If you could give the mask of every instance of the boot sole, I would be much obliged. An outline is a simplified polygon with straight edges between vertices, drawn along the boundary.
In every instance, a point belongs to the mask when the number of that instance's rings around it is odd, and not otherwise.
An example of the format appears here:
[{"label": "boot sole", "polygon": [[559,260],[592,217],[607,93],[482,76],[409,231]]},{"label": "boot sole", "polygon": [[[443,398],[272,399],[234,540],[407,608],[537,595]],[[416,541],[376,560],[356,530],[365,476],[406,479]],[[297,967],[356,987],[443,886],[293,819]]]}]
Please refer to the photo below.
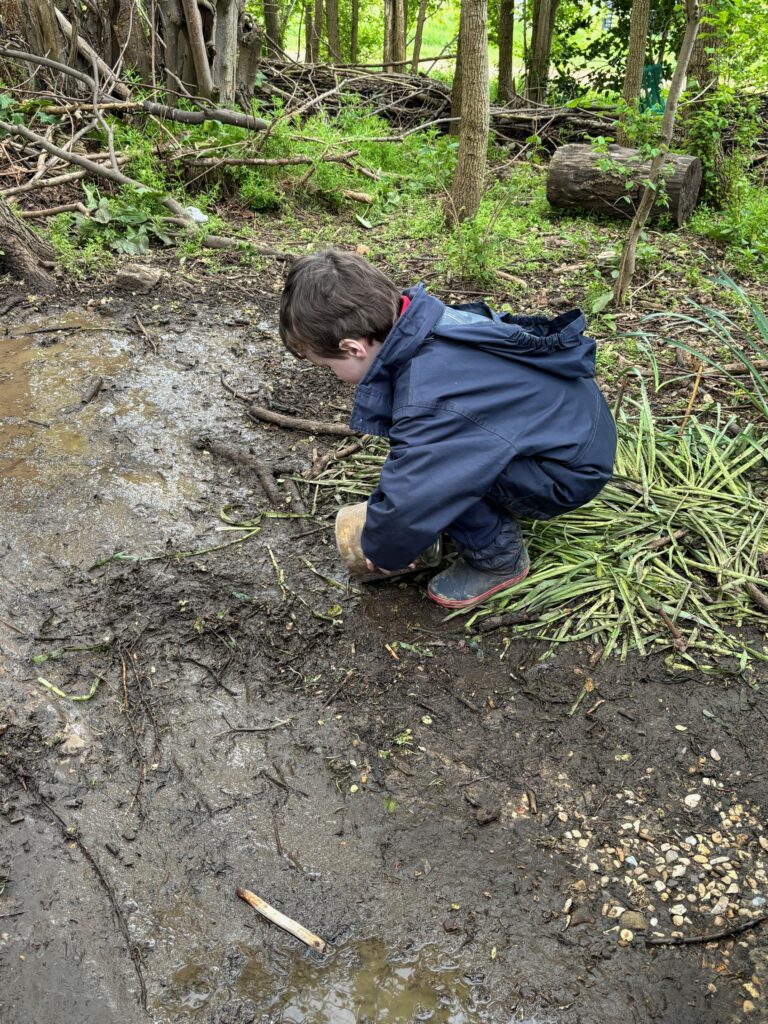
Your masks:
[{"label": "boot sole", "polygon": [[526,578],[530,570],[530,564],[523,571],[503,582],[489,589],[478,596],[460,601],[440,598],[427,590],[428,597],[433,601],[443,607],[453,609],[468,608],[480,603],[496,593],[510,587]]}]

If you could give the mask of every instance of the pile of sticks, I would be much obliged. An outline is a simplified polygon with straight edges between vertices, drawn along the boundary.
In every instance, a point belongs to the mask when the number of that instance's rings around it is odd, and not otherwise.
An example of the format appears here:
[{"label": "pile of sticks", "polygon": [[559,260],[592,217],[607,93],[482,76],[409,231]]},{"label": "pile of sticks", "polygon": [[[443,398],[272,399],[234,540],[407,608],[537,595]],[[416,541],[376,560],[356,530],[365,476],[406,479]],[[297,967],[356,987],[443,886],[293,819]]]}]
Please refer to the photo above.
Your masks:
[{"label": "pile of sticks", "polygon": [[[342,102],[342,95],[356,95],[372,108],[373,113],[385,119],[402,135],[433,125],[446,132],[451,122],[451,87],[445,83],[427,76],[351,67],[270,61],[262,64],[263,82],[256,92],[265,98],[278,97],[290,103],[305,102],[324,94],[323,106],[331,113],[337,112]],[[553,152],[563,141],[581,138],[589,134],[610,132],[617,119],[611,108],[585,109],[534,104],[520,100],[515,104],[491,107],[491,128],[500,142],[524,143],[533,135],[538,135],[542,146]]]}]

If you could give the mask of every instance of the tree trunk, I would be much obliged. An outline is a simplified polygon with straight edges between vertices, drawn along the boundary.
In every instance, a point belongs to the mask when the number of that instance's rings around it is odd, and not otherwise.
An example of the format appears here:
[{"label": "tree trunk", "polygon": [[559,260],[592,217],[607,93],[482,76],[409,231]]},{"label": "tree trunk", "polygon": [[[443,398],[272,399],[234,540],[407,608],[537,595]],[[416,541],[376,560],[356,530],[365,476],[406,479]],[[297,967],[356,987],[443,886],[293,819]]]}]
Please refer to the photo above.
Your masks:
[{"label": "tree trunk", "polygon": [[[605,171],[600,166],[607,156],[583,144],[568,144],[556,150],[550,162],[547,179],[547,199],[553,207],[589,210],[627,218],[633,217],[639,206],[645,183],[649,176],[651,163],[642,158],[637,150],[613,145],[608,146],[607,157],[617,168]],[[650,209],[650,217],[655,220],[668,213],[680,227],[689,218],[697,202],[702,178],[702,164],[696,156],[670,154],[664,181],[668,206],[658,200]],[[628,180],[634,184],[630,190],[626,188]]]},{"label": "tree trunk", "polygon": [[426,18],[427,4],[427,0],[420,0],[419,5],[413,47],[411,69],[411,74],[414,75],[418,74],[419,66],[419,61],[423,36],[423,31]]},{"label": "tree trunk", "polygon": [[341,51],[339,20],[339,5],[338,0],[326,0],[326,31],[328,46],[332,61],[339,63],[343,63],[343,57]]},{"label": "tree trunk", "polygon": [[282,34],[280,18],[280,11],[279,0],[263,0],[263,11],[266,39],[266,50],[268,55],[272,57],[278,57],[281,50]]},{"label": "tree trunk", "polygon": [[460,43],[462,55],[461,124],[457,165],[447,214],[449,221],[458,222],[475,216],[482,196],[486,167],[489,126],[487,0],[463,0],[460,19]]},{"label": "tree trunk", "polygon": [[[647,40],[651,0],[632,0],[628,46],[627,61],[622,95],[625,102],[629,107],[635,107],[640,96]],[[617,132],[617,140],[620,145],[626,145],[628,141],[623,125],[619,125]]]},{"label": "tree trunk", "polygon": [[214,36],[215,50],[211,72],[215,87],[218,91],[219,102],[224,105],[231,105],[235,103],[238,84],[238,67],[240,32],[240,12],[237,0],[218,0],[216,19],[214,25]]},{"label": "tree trunk", "polygon": [[351,0],[351,17],[350,60],[353,64],[357,61],[358,53],[359,23],[359,0]]},{"label": "tree trunk", "polygon": [[53,252],[50,247],[30,230],[15,214],[5,199],[0,195],[0,265],[5,273],[9,273],[25,282],[26,288],[42,293],[50,293],[56,289],[56,280],[41,264],[42,260],[53,261]]},{"label": "tree trunk", "polygon": [[383,12],[384,16],[383,53],[383,70],[388,71],[393,70],[392,64],[393,56],[393,32],[395,16],[395,12],[394,8],[395,0],[384,0]]},{"label": "tree trunk", "polygon": [[100,54],[111,64],[123,52],[125,65],[136,70],[144,82],[150,81],[152,72],[151,55],[151,46],[144,34],[136,3],[132,0],[113,0],[111,16],[112,38],[112,54]]},{"label": "tree trunk", "polygon": [[503,104],[511,102],[515,95],[513,56],[514,10],[514,0],[499,0],[498,29],[499,62],[498,69],[498,103]]},{"label": "tree trunk", "polygon": [[662,145],[660,153],[653,159],[648,176],[648,183],[624,244],[617,278],[614,288],[613,299],[615,306],[623,303],[634,276],[637,244],[656,198],[656,188],[668,156],[668,149],[673,134],[678,103],[683,87],[696,37],[699,29],[701,16],[699,0],[685,0],[686,18],[685,32],[674,73],[670,84],[662,126]]},{"label": "tree trunk", "polygon": [[716,25],[707,20],[714,12],[715,4],[712,0],[703,6],[703,21],[695,42],[688,70],[688,89],[692,88],[694,82],[699,93],[705,90],[708,94],[718,85],[717,58],[717,50],[721,44],[718,29]]},{"label": "tree trunk", "polygon": [[463,65],[461,35],[460,30],[458,40],[455,66],[451,92],[451,107],[450,114],[451,120],[448,131],[450,135],[459,136],[461,128],[463,80]]},{"label": "tree trunk", "polygon": [[632,0],[627,60],[623,90],[623,99],[629,105],[633,105],[639,99],[645,58],[650,10],[650,0]]},{"label": "tree trunk", "polygon": [[526,93],[528,99],[535,103],[545,103],[547,93],[552,39],[559,0],[534,0],[532,34],[529,57]]},{"label": "tree trunk", "polygon": [[402,73],[406,70],[405,64],[406,58],[406,11],[405,0],[394,0],[392,35],[392,60],[395,71]]},{"label": "tree trunk", "polygon": [[321,43],[323,36],[324,12],[324,5],[323,0],[314,0],[313,39],[313,45],[314,61],[319,62],[321,54]]}]

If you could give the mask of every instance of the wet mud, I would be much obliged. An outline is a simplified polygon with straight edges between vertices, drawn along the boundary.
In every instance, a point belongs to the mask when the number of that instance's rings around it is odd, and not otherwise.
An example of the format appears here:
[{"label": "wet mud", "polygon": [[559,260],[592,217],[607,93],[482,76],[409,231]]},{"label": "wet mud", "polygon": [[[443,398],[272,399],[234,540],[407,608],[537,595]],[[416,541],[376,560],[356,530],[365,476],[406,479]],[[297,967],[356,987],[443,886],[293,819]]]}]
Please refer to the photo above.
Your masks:
[{"label": "wet mud", "polygon": [[[261,518],[269,503],[250,468],[206,453],[205,438],[239,448],[287,473],[307,467],[324,440],[252,423],[220,377],[240,393],[304,415],[341,419],[351,397],[320,371],[295,362],[279,348],[268,309],[167,288],[157,296],[14,310],[0,338],[0,651],[0,972],[0,1018],[9,1024],[278,1024],[350,1024],[368,1022],[621,1024],[652,1021],[705,1024],[764,1018],[768,926],[759,923],[768,894],[765,677],[671,675],[654,659],[594,665],[590,649],[569,648],[542,662],[543,648],[504,634],[471,635],[426,600],[421,578],[351,585],[333,545],[334,496],[323,495],[310,518]],[[238,885],[249,889],[330,943],[322,957],[262,918],[235,896]],[[731,933],[716,942],[653,946],[645,937],[695,939],[713,932]]]}]

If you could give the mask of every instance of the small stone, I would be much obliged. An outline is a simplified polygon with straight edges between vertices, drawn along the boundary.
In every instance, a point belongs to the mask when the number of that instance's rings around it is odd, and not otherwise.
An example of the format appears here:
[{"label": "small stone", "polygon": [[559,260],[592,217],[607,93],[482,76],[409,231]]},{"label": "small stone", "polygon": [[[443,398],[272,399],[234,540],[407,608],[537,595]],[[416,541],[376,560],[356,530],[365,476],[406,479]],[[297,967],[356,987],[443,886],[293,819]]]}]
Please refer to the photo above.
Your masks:
[{"label": "small stone", "polygon": [[759,896],[755,896],[750,902],[751,907],[761,907],[765,905],[766,901],[765,897]]},{"label": "small stone", "polygon": [[742,1006],[744,1014],[751,1013],[755,1008],[755,1004],[750,1000],[744,1000]]},{"label": "small stone", "polygon": [[567,822],[568,818],[568,817],[567,813],[566,813],[562,811],[558,812],[558,819],[562,822]]},{"label": "small stone", "polygon": [[617,905],[612,906],[608,912],[607,916],[612,919],[620,918],[626,911],[624,907]]},{"label": "small stone", "polygon": [[153,289],[160,281],[165,274],[162,270],[135,264],[126,264],[118,270],[114,280],[114,286],[119,289],[135,292],[145,293]]},{"label": "small stone", "polygon": [[724,914],[728,908],[729,904],[729,900],[726,896],[722,896],[717,901],[711,910],[712,915]]},{"label": "small stone", "polygon": [[679,852],[676,850],[671,848],[666,851],[665,855],[665,859],[668,864],[670,864],[678,860],[679,856]]},{"label": "small stone", "polygon": [[685,915],[688,909],[682,904],[678,904],[673,905],[670,909],[670,913],[674,915]]},{"label": "small stone", "polygon": [[660,893],[665,891],[666,887],[665,883],[660,880],[654,881],[654,889]]},{"label": "small stone", "polygon": [[701,800],[701,795],[697,793],[691,793],[684,798],[684,802],[687,807],[692,810],[697,808]]},{"label": "small stone", "polygon": [[633,931],[645,931],[647,927],[647,921],[643,914],[637,911],[626,910],[621,916],[620,923],[621,928]]},{"label": "small stone", "polygon": [[670,873],[672,878],[675,879],[683,877],[686,873],[687,867],[684,863],[678,863],[673,865]]},{"label": "small stone", "polygon": [[625,858],[625,863],[633,867],[638,867],[638,861],[634,856],[630,855]]},{"label": "small stone", "polygon": [[683,915],[672,915],[672,921],[675,926],[679,927],[683,925],[685,920]]},{"label": "small stone", "polygon": [[738,883],[734,882],[729,885],[726,890],[726,894],[738,894],[740,891],[740,887]]},{"label": "small stone", "polygon": [[715,845],[719,845],[723,843],[723,837],[722,832],[716,831],[712,833],[711,840]]},{"label": "small stone", "polygon": [[696,854],[693,858],[694,863],[702,865],[709,864],[709,861],[707,857],[701,854]]},{"label": "small stone", "polygon": [[721,761],[721,757],[718,751],[714,747],[710,751],[710,755],[711,759],[717,762]]},{"label": "small stone", "polygon": [[695,836],[689,836],[685,840],[685,844],[692,850],[697,844],[697,840]]},{"label": "small stone", "polygon": [[622,929],[619,934],[619,937],[622,943],[628,944],[632,941],[634,937],[634,933],[629,929]]}]

